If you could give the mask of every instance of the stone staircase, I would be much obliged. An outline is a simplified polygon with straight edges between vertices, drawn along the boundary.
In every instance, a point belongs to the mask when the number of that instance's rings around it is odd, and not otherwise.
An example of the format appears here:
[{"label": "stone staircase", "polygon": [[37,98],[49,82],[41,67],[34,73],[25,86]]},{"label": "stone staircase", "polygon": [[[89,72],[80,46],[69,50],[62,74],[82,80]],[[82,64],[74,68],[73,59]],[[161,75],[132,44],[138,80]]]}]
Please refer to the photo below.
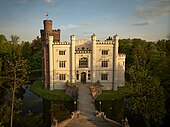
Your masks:
[{"label": "stone staircase", "polygon": [[114,127],[112,126],[107,122],[101,119],[96,117],[95,115],[96,109],[95,111],[94,100],[92,98],[90,90],[88,84],[81,84],[80,83],[79,88],[78,95],[79,93],[78,102],[78,109],[80,112],[80,114],[78,118],[74,119],[67,125],[64,127]]}]

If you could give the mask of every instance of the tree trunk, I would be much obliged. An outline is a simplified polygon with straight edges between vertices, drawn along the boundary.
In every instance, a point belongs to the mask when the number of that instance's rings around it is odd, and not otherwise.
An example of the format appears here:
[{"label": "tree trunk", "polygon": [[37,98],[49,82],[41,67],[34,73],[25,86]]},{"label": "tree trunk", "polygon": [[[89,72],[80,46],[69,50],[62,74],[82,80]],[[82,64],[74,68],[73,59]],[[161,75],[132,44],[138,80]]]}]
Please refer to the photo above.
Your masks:
[{"label": "tree trunk", "polygon": [[12,92],[12,99],[11,112],[11,116],[10,127],[14,126],[13,125],[13,120],[14,108],[15,100],[15,96],[16,82],[16,68],[14,66],[14,82]]},{"label": "tree trunk", "polygon": [[11,116],[10,127],[14,126],[13,125],[13,115],[14,107],[15,99],[14,101],[15,97],[15,87],[12,91],[12,101],[11,112]]},{"label": "tree trunk", "polygon": [[148,127],[152,127],[150,125],[150,121],[149,120],[144,118],[145,120],[145,126]]}]

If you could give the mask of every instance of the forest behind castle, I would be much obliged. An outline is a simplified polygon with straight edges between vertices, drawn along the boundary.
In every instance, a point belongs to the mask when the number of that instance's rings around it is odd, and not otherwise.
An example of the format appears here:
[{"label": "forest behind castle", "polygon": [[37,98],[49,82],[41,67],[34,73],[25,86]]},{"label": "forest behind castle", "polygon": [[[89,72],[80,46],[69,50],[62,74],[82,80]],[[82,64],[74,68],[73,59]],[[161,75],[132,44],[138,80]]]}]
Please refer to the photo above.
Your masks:
[{"label": "forest behind castle", "polygon": [[[135,114],[139,115],[143,117],[153,125],[159,125],[168,123],[170,116],[170,65],[170,39],[164,40],[164,39],[154,42],[143,40],[139,38],[133,39],[119,39],[119,53],[126,53],[126,84],[131,85],[131,112]],[[10,96],[11,103],[7,102],[7,93],[15,94],[15,103],[12,111],[13,119],[15,120],[14,125],[18,125],[17,121],[23,120],[23,121],[27,122],[28,118],[34,119],[35,125],[44,126],[40,123],[42,123],[41,116],[33,116],[26,115],[25,117],[21,117],[21,114],[17,106],[22,104],[22,97],[24,92],[22,90],[22,83],[28,84],[30,78],[41,77],[42,61],[42,51],[41,38],[38,37],[32,40],[32,42],[25,41],[21,41],[17,35],[11,35],[9,41],[5,35],[0,35],[0,126],[10,126],[11,117],[11,108],[12,96]],[[16,65],[19,69],[19,71],[15,69]],[[25,126],[29,126],[29,123],[25,124]],[[19,80],[22,76],[23,80]],[[16,78],[16,85],[14,83]]]}]

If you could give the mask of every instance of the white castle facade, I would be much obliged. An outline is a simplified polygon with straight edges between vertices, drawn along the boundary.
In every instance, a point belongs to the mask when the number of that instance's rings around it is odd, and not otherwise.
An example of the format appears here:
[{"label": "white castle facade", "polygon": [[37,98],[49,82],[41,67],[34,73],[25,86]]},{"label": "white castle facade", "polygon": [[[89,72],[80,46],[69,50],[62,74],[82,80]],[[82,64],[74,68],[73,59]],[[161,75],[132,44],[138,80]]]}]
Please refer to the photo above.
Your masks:
[{"label": "white castle facade", "polygon": [[103,89],[106,90],[117,90],[117,87],[124,86],[125,84],[125,58],[126,58],[125,54],[118,54],[119,39],[118,35],[113,36],[113,38],[109,37],[109,39],[102,41],[97,40],[97,38],[95,34],[93,34],[89,40],[76,40],[76,36],[74,35],[70,36],[70,42],[64,42],[56,41],[55,43],[54,36],[49,35],[48,38],[48,43],[47,41],[48,46],[49,68],[49,88],[50,90],[57,89],[64,89],[65,87],[65,83],[68,82],[72,84],[75,83],[80,83],[80,85],[83,85],[83,83],[95,83],[98,81],[103,85]]}]

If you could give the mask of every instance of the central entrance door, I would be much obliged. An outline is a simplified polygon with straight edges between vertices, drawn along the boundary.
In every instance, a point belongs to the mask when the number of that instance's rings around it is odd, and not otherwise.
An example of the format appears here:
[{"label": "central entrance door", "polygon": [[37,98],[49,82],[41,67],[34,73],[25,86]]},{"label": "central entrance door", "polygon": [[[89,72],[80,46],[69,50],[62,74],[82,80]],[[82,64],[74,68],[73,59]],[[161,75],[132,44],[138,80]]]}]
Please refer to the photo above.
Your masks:
[{"label": "central entrance door", "polygon": [[81,74],[81,81],[82,83],[86,83],[86,74],[87,73],[83,72]]}]

